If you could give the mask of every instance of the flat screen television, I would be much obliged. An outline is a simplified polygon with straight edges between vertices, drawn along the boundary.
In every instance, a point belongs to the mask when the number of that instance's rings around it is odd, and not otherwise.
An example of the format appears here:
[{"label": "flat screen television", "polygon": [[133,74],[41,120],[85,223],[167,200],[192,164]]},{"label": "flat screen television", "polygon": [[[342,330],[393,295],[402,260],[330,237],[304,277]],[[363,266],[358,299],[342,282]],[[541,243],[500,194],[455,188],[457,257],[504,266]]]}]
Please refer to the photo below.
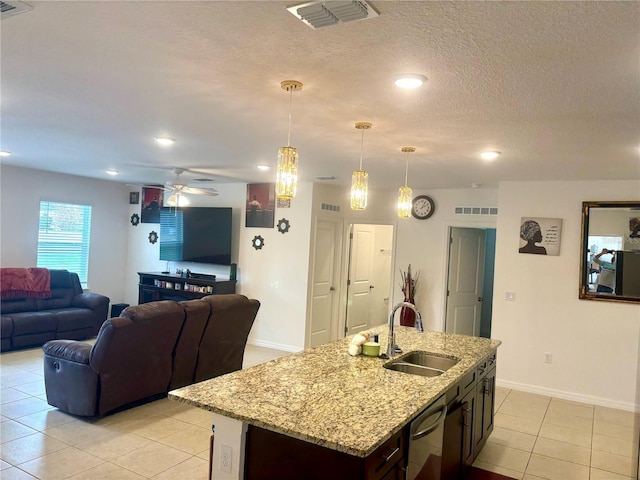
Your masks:
[{"label": "flat screen television", "polygon": [[178,208],[162,208],[160,214],[160,260],[204,263],[220,265],[231,265],[232,229],[232,209],[215,207],[182,207]]}]

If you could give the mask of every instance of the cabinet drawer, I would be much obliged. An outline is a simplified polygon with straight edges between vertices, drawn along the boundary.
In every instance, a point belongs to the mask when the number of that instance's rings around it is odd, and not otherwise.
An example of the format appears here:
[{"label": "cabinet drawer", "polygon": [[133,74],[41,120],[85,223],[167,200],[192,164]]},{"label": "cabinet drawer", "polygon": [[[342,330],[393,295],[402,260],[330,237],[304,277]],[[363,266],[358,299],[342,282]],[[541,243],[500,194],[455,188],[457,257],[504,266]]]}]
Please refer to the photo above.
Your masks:
[{"label": "cabinet drawer", "polygon": [[474,369],[467,374],[461,379],[459,383],[460,387],[460,395],[464,396],[470,391],[475,389],[478,378],[478,369]]},{"label": "cabinet drawer", "polygon": [[365,470],[367,480],[382,479],[404,456],[404,450],[405,446],[404,439],[404,429],[395,434],[369,456],[365,459]]}]

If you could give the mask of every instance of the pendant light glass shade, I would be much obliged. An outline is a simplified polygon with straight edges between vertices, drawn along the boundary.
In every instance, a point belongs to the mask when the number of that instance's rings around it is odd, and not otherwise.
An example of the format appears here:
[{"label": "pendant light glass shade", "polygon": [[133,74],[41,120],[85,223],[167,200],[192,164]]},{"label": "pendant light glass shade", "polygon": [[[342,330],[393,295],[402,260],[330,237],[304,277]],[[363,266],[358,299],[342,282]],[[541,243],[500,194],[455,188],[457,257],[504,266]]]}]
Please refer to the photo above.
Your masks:
[{"label": "pendant light glass shade", "polygon": [[286,199],[291,199],[295,197],[297,188],[298,166],[298,152],[296,148],[288,146],[279,148],[278,154],[276,180],[276,192],[277,198]]},{"label": "pendant light glass shade", "polygon": [[398,199],[398,217],[402,219],[410,218],[412,207],[412,189],[407,186],[408,174],[409,153],[414,152],[416,148],[412,147],[404,147],[400,150],[406,154],[405,185],[399,188]]},{"label": "pendant light glass shade", "polygon": [[166,204],[171,207],[184,207],[189,205],[190,201],[182,193],[173,193],[166,199]]},{"label": "pendant light glass shade", "polygon": [[399,188],[398,199],[398,217],[403,219],[410,218],[412,206],[412,189],[407,186],[403,186]]},{"label": "pendant light glass shade", "polygon": [[359,170],[354,171],[352,175],[352,181],[350,199],[351,210],[363,210],[367,208],[368,192],[368,173],[362,169],[363,147],[364,131],[371,128],[372,124],[368,122],[358,122],[354,126],[362,132],[361,142],[360,163]]},{"label": "pendant light glass shade", "polygon": [[361,170],[353,171],[352,177],[351,196],[351,210],[362,210],[366,209],[368,196],[368,172]]},{"label": "pendant light glass shade", "polygon": [[301,82],[293,80],[281,81],[281,88],[289,92],[290,96],[288,139],[287,146],[279,149],[278,153],[276,175],[276,197],[280,199],[291,199],[295,197],[297,188],[298,168],[298,150],[290,145],[291,127],[291,109],[292,95],[293,91],[301,90],[303,85]]}]

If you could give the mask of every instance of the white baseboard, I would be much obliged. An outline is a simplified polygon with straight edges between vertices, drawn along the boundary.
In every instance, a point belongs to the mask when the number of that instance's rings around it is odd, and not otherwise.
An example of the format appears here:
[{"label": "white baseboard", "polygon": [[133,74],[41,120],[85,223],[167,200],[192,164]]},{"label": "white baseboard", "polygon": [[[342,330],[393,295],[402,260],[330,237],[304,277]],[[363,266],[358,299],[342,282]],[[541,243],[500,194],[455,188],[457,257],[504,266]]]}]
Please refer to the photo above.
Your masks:
[{"label": "white baseboard", "polygon": [[303,350],[303,348],[282,344],[260,340],[248,339],[247,343],[252,345],[257,346],[279,350],[295,353]]},{"label": "white baseboard", "polygon": [[623,402],[605,398],[585,395],[526,384],[515,382],[500,380],[496,380],[496,385],[503,388],[512,389],[530,393],[553,397],[582,403],[607,407],[622,410],[633,412],[640,412],[640,405],[627,402]]}]

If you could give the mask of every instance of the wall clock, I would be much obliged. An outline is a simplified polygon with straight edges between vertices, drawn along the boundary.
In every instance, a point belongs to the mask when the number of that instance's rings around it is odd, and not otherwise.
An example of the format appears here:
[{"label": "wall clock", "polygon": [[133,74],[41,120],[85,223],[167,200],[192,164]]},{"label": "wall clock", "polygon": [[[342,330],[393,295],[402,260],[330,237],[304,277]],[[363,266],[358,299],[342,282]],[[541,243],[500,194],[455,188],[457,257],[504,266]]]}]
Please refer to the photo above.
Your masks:
[{"label": "wall clock", "polygon": [[435,204],[432,198],[426,195],[418,195],[413,199],[412,204],[412,208],[411,213],[414,218],[422,220],[427,219],[431,217],[435,211]]}]

